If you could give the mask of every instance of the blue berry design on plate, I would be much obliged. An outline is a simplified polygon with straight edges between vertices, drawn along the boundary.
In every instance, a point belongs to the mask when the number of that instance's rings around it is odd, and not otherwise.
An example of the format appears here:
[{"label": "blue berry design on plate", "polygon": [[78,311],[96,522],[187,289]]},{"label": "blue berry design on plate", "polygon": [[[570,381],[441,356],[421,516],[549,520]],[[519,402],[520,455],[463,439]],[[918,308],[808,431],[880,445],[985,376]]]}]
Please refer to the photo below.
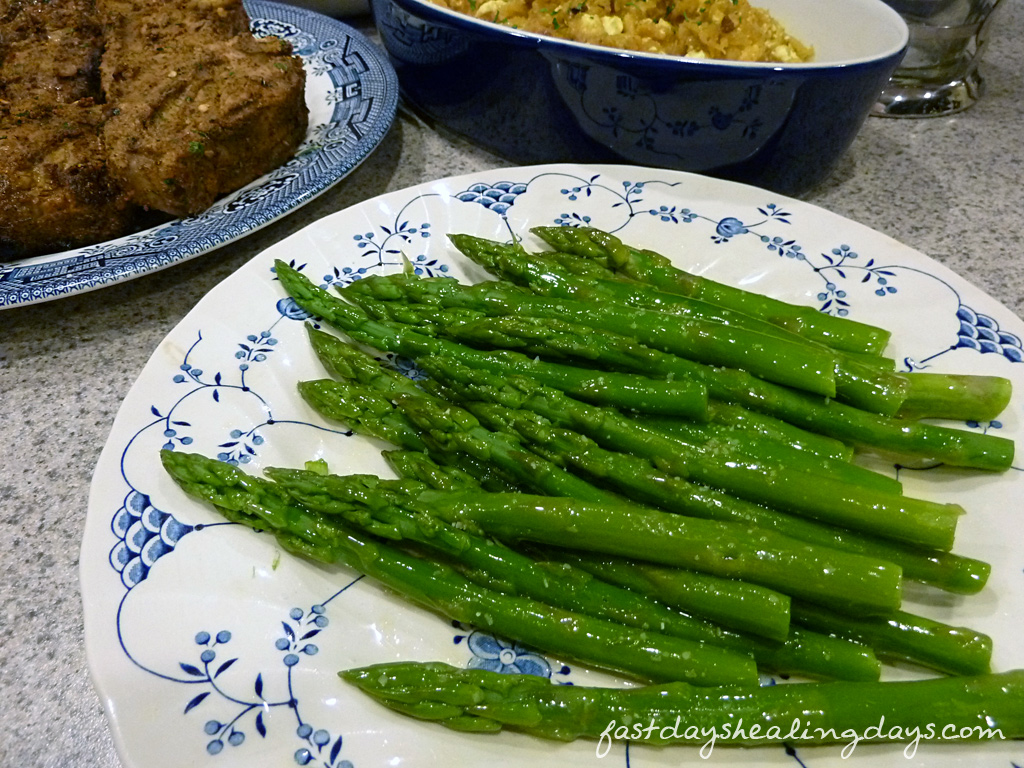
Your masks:
[{"label": "blue berry design on plate", "polygon": [[319,647],[307,641],[320,633],[329,623],[324,606],[318,604],[312,606],[308,614],[299,608],[293,608],[289,615],[290,621],[281,623],[285,634],[276,641],[275,646],[279,651],[286,652],[282,662],[288,667],[292,667],[299,663],[300,659],[299,653],[309,656],[317,655]]},{"label": "blue berry design on plate", "polygon": [[264,444],[265,440],[256,427],[247,430],[237,429],[231,430],[229,434],[231,439],[218,445],[221,451],[217,453],[216,458],[234,466],[250,463],[257,454],[257,449]]},{"label": "blue berry design on plate", "polygon": [[[178,681],[202,685],[205,689],[190,698],[184,707],[183,714],[210,708],[209,702],[216,702],[223,714],[203,720],[203,732],[210,738],[205,747],[210,756],[220,755],[227,747],[239,747],[245,743],[249,732],[254,731],[260,738],[267,738],[269,724],[266,716],[271,710],[283,708],[293,713],[296,719],[295,734],[302,744],[293,753],[294,762],[302,767],[315,762],[323,768],[352,768],[352,762],[341,757],[344,740],[342,735],[333,736],[329,730],[317,727],[303,718],[293,683],[293,673],[305,657],[315,656],[320,649],[311,640],[328,627],[327,604],[362,579],[361,575],[322,603],[314,604],[307,610],[297,607],[290,609],[287,620],[281,622],[282,632],[273,645],[281,653],[278,671],[258,672],[251,685],[251,693],[238,693],[238,679],[223,677],[240,658],[229,653],[220,658],[233,633],[223,629],[213,633],[202,629],[195,635],[194,642],[200,649],[197,662],[179,662],[180,669],[188,677]],[[287,697],[273,699],[267,696],[267,681],[270,674],[284,675]]]}]

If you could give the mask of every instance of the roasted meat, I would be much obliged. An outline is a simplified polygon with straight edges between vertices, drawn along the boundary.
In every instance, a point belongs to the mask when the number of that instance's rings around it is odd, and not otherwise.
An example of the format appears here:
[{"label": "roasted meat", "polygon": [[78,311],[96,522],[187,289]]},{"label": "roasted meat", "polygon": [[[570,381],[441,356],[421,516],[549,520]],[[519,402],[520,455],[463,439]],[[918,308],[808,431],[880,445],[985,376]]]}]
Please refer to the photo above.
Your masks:
[{"label": "roasted meat", "polygon": [[0,105],[0,258],[10,258],[40,252],[59,251],[117,237],[132,231],[137,209],[129,203],[127,195],[108,173],[101,136],[107,108],[86,99],[72,104],[29,105]]},{"label": "roasted meat", "polygon": [[182,216],[195,214],[209,207],[219,196],[238,188],[287,161],[305,135],[307,125],[302,64],[285,42],[275,38],[257,40],[248,32],[248,19],[239,0],[189,0],[153,14],[151,0],[98,0],[108,44],[102,65],[102,80],[109,100],[119,107],[104,133],[111,168],[139,204]]},{"label": "roasted meat", "polygon": [[108,239],[131,230],[141,210],[160,211],[178,216],[193,215],[210,206],[217,198],[248,183],[289,160],[305,136],[307,124],[303,65],[287,43],[275,38],[254,39],[241,0],[183,0],[174,4],[147,0],[0,0],[0,258],[56,250]]},{"label": "roasted meat", "polygon": [[186,0],[173,4],[157,3],[152,0],[97,0],[97,14],[103,29],[105,52],[101,66],[103,90],[109,100],[116,101],[133,98],[139,91],[133,86],[138,76],[150,68],[152,57],[166,58],[188,54],[193,48],[223,41],[239,36],[249,36],[249,20],[240,0]]},{"label": "roasted meat", "polygon": [[261,176],[290,158],[306,134],[307,122],[301,61],[292,55],[290,46],[275,38],[257,40],[247,34],[205,45],[147,54],[142,64],[134,56],[125,62],[138,96],[116,100],[118,111],[105,126],[104,137],[111,169],[139,204],[182,216],[195,214],[209,207],[218,197]]},{"label": "roasted meat", "polygon": [[0,4],[0,100],[9,102],[68,103],[89,97],[100,98],[99,66],[103,43],[93,0],[61,0],[55,3],[44,0],[13,0]]}]

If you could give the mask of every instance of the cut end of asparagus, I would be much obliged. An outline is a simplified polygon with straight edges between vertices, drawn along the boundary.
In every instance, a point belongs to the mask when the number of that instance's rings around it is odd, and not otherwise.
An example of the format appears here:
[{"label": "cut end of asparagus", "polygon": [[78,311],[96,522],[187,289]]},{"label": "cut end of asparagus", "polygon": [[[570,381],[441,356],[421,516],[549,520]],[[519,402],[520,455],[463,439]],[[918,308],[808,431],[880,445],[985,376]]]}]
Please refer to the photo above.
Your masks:
[{"label": "cut end of asparagus", "polygon": [[907,396],[898,413],[897,417],[910,419],[931,418],[981,422],[993,420],[1008,406],[1012,395],[1012,383],[1007,378],[992,376],[945,374],[936,373],[917,372],[904,375],[909,384]]}]

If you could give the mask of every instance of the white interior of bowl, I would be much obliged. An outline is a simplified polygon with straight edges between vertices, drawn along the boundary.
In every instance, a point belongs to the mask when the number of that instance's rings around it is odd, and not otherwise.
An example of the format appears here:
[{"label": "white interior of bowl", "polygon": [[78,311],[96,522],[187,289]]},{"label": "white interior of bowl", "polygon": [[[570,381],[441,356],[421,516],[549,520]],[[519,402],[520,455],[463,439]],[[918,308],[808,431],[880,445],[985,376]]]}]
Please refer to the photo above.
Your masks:
[{"label": "white interior of bowl", "polygon": [[909,33],[906,24],[896,11],[878,0],[843,0],[839,2],[824,0],[753,0],[753,4],[768,9],[792,36],[815,47],[815,58],[811,65],[843,65],[880,59],[895,54],[906,45]]},{"label": "white interior of bowl", "polygon": [[[895,11],[880,0],[752,0],[752,4],[769,10],[793,36],[815,49],[815,58],[812,62],[787,64],[696,59],[685,60],[704,67],[737,67],[746,69],[805,68],[847,66],[884,59],[896,54],[904,48],[910,35],[907,25]],[[481,20],[449,10],[426,0],[403,0],[409,4],[425,6],[454,20],[456,25],[467,24],[482,31],[490,31],[500,38],[506,35],[537,39],[545,45],[580,47],[593,50],[611,51],[617,54],[664,60],[680,60],[678,56],[628,51],[546,37]]]}]

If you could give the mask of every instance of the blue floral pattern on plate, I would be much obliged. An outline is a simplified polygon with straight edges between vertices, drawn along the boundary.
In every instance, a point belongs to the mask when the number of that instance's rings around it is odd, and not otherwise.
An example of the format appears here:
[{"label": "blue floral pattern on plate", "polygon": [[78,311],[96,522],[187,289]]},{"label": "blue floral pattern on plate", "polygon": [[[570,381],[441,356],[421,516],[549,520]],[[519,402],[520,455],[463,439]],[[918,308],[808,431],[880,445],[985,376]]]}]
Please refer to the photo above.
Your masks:
[{"label": "blue floral pattern on plate", "polygon": [[235,193],[227,196],[197,216],[176,220],[122,238],[70,251],[0,264],[0,308],[42,302],[120,282],[208,252],[274,221],[316,197],[351,172],[384,138],[395,116],[398,96],[397,76],[382,52],[364,36],[337,20],[292,6],[259,0],[245,2],[255,36],[275,35],[289,41],[303,61],[307,76],[307,103],[311,105],[310,124],[306,138],[291,161]]},{"label": "blue floral pattern on plate", "polygon": [[[461,232],[540,245],[527,230],[535,225],[598,226],[633,242],[672,255],[684,268],[894,330],[893,354],[907,368],[1002,374],[1024,387],[1020,321],[978,290],[917,252],[825,211],[765,191],[681,173],[623,166],[556,165],[485,172],[393,192],[326,218],[264,252],[208,295],[160,345],[123,404],[97,467],[82,546],[81,566],[88,656],[126,767],[160,768],[188,764],[225,767],[303,765],[343,768],[388,762],[442,766],[456,753],[463,764],[482,764],[493,744],[388,714],[336,679],[340,669],[402,658],[440,660],[466,667],[544,676],[560,684],[622,684],[612,676],[547,656],[476,627],[453,624],[401,601],[349,569],[316,567],[280,551],[271,537],[234,526],[185,496],[163,475],[156,453],[162,448],[202,452],[258,474],[266,466],[299,466],[316,458],[338,472],[388,472],[376,444],[315,416],[295,393],[295,381],[323,376],[302,330],[309,317],[282,293],[273,273],[274,258],[288,262],[328,289],[368,275],[413,268],[423,274],[477,282],[487,276],[449,247],[446,233]],[[996,638],[996,667],[1024,666],[1014,616],[1024,602],[1024,560],[1002,541],[1022,479],[1015,469],[1000,477],[966,478],[950,473],[926,490],[928,497],[960,503],[971,509],[959,536],[971,551],[989,553],[1001,592],[975,608],[971,624]],[[846,766],[839,749],[790,747],[715,755],[722,765]],[[608,756],[614,765],[680,764],[697,751],[660,751],[619,744]],[[551,759],[551,745],[511,735],[500,742],[506,765],[536,765]],[[1014,748],[996,745],[947,749],[951,758],[1007,766]],[[966,428],[1019,435],[1018,407],[996,420]],[[559,763],[593,765],[592,744],[558,747]],[[411,379],[423,376],[408,360],[384,356]],[[883,765],[886,752],[861,746],[859,759]],[[956,621],[952,607],[931,604],[927,615]],[[946,471],[940,468],[908,478],[923,481]]]}]

